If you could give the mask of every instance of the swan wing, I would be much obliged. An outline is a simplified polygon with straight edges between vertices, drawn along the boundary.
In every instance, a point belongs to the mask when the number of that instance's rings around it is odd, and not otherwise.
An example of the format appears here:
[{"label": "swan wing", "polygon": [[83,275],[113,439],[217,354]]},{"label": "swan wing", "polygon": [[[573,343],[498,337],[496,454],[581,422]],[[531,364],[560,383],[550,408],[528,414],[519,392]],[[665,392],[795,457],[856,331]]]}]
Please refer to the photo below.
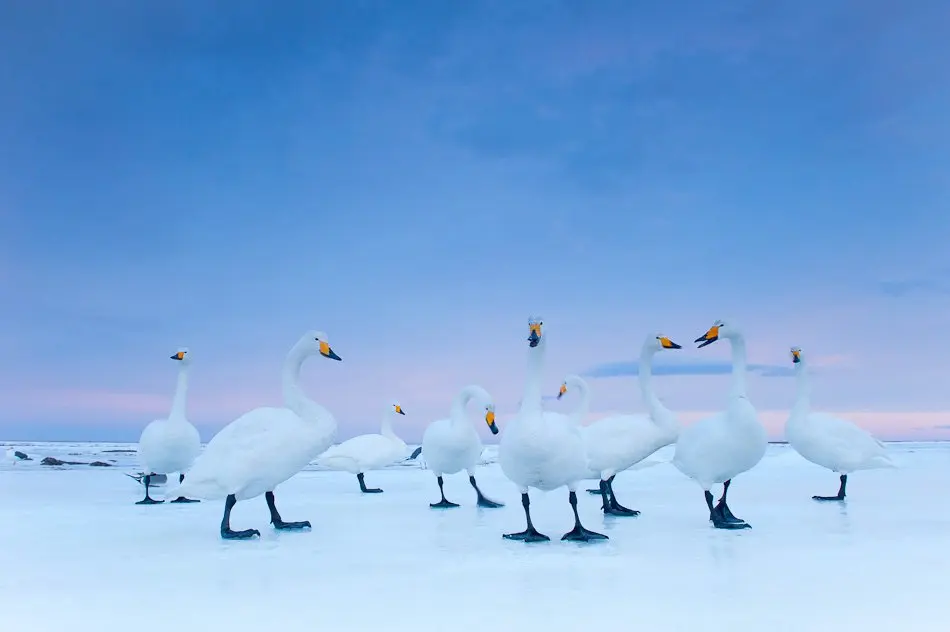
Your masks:
[{"label": "swan wing", "polygon": [[252,410],[233,421],[215,435],[193,465],[180,489],[168,490],[169,496],[173,493],[211,499],[259,486],[272,487],[290,477],[308,464],[312,454],[314,444],[308,424],[289,409],[264,407]]},{"label": "swan wing", "polygon": [[892,463],[887,455],[885,444],[874,437],[870,433],[851,422],[826,413],[809,413],[807,421],[806,443],[809,449],[819,454],[825,462],[821,465],[832,464],[833,468],[852,469],[863,469],[871,467],[886,467]]},{"label": "swan wing", "polygon": [[344,463],[354,463],[367,467],[381,467],[394,462],[404,456],[397,442],[380,434],[367,434],[354,437],[325,451],[316,461],[320,464],[331,468],[344,467]]}]

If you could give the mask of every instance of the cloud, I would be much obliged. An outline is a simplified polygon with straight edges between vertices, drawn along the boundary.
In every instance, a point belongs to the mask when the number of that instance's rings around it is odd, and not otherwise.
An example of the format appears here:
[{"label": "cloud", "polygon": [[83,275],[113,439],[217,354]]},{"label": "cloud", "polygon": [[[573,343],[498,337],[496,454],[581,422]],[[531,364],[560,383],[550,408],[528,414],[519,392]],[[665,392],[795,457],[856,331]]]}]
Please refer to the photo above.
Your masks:
[{"label": "cloud", "polygon": [[933,429],[944,430],[950,430],[950,424],[938,424],[932,426]]},{"label": "cloud", "polygon": [[[732,372],[732,362],[690,362],[671,364],[654,364],[651,371],[655,375],[725,375]],[[630,376],[637,376],[639,372],[639,362],[612,362],[597,365],[583,372],[582,377],[599,378]],[[788,377],[794,374],[793,368],[788,366],[760,364],[748,364],[748,370],[763,377]]]}]

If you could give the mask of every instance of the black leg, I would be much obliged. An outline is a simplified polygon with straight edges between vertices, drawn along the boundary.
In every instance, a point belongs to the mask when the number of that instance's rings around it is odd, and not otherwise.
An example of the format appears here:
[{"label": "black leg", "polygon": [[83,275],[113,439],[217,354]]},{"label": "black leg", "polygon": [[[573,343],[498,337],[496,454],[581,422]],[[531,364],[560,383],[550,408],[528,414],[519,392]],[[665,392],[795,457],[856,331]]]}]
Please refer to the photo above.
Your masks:
[{"label": "black leg", "polygon": [[569,491],[569,502],[572,508],[575,520],[575,525],[573,529],[562,536],[562,540],[589,542],[593,540],[607,540],[608,536],[586,529],[581,523],[577,508],[577,497],[575,491]]},{"label": "black leg", "polygon": [[149,488],[150,484],[151,476],[150,474],[146,474],[143,480],[145,488],[145,496],[143,500],[137,502],[136,504],[143,505],[160,504],[164,502],[163,500],[156,500],[151,498],[149,494]]},{"label": "black leg", "polygon": [[842,474],[840,477],[840,486],[837,495],[833,496],[813,496],[813,500],[824,501],[841,501],[845,500],[846,494],[847,474]]},{"label": "black leg", "polygon": [[527,492],[522,492],[522,503],[526,519],[526,528],[523,532],[505,534],[502,536],[506,539],[528,542],[533,542],[550,541],[549,537],[537,531],[533,525],[530,515],[530,500]]},{"label": "black leg", "polygon": [[[169,502],[172,503],[189,503],[200,502],[199,500],[193,499],[189,499],[183,496],[179,496],[179,497]],[[179,478],[179,483],[182,483],[184,481],[185,475],[181,472]]]},{"label": "black leg", "polygon": [[295,530],[307,528],[311,528],[311,524],[309,521],[287,522],[283,521],[276,507],[274,494],[271,490],[265,493],[265,498],[270,512],[271,522],[277,530]]},{"label": "black leg", "polygon": [[633,510],[620,505],[616,498],[612,485],[616,475],[612,475],[606,482],[609,493],[611,515],[636,516],[641,513],[637,510]]},{"label": "black leg", "polygon": [[600,487],[596,488],[590,488],[586,490],[589,494],[596,495],[600,495],[601,491]]},{"label": "black leg", "polygon": [[469,479],[470,483],[477,493],[477,506],[487,508],[496,508],[503,507],[505,504],[490,500],[484,496],[478,486],[474,475],[469,474]]},{"label": "black leg", "polygon": [[459,505],[455,503],[448,501],[445,496],[444,491],[444,483],[442,475],[437,475],[437,481],[439,486],[441,498],[440,502],[434,503],[430,503],[430,507],[435,508],[448,508],[459,507]]},{"label": "black leg", "polygon": [[357,476],[360,487],[362,493],[380,493],[384,490],[377,488],[367,488],[365,484],[364,475],[361,471]]},{"label": "black leg", "polygon": [[731,479],[724,482],[723,493],[717,504],[717,508],[720,510],[722,518],[727,521],[739,523],[744,523],[744,521],[734,516],[728,507],[726,498],[729,486],[731,485]]},{"label": "black leg", "polygon": [[237,501],[233,494],[227,496],[225,504],[224,512],[220,527],[220,534],[223,539],[249,539],[255,536],[260,536],[260,532],[255,529],[250,529],[239,531],[233,531],[230,527],[230,513]]},{"label": "black leg", "polygon": [[704,493],[705,500],[710,513],[709,520],[713,522],[713,527],[721,529],[736,529],[751,528],[745,521],[729,520],[725,517],[723,511],[725,506],[722,501],[713,506],[713,494],[707,490]]}]

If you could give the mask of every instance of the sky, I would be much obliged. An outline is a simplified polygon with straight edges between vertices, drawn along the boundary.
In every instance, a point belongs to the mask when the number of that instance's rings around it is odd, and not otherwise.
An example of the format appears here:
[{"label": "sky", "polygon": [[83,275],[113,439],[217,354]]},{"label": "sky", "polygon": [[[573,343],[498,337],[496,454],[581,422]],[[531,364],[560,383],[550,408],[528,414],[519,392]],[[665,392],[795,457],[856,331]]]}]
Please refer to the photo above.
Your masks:
[{"label": "sky", "polygon": [[[685,424],[725,407],[730,353],[726,341],[698,350],[691,342],[720,317],[741,325],[752,365],[747,390],[773,440],[780,440],[795,386],[788,372],[790,345],[801,345],[813,365],[813,406],[851,419],[885,439],[950,439],[947,317],[950,313],[950,179],[950,5],[944,2],[688,2],[672,4],[625,1],[320,2],[35,0],[0,5],[0,439],[135,441],[145,424],[168,413],[177,369],[169,356],[184,344],[193,356],[187,413],[206,441],[226,423],[256,406],[281,405],[280,370],[286,353],[306,329],[324,330],[343,362],[309,359],[300,378],[310,396],[335,413],[341,438],[374,430],[394,397],[408,413],[396,430],[410,442],[471,382],[485,386],[497,402],[499,426],[515,411],[524,385],[528,316],[542,316],[549,341],[545,377],[553,395],[568,372],[587,376],[592,394],[590,417],[643,410],[634,374],[643,337],[663,332],[685,348],[658,356],[655,388]],[[575,404],[569,396],[551,408],[566,411]]]}]

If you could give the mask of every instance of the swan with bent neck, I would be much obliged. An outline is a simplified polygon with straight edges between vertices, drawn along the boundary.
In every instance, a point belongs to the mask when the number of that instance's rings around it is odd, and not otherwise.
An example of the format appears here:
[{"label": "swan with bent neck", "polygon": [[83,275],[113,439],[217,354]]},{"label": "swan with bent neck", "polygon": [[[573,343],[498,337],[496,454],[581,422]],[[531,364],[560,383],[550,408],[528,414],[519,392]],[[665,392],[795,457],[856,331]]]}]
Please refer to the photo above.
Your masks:
[{"label": "swan with bent neck", "polygon": [[[639,360],[638,380],[642,399],[647,404],[648,414],[624,414],[610,415],[582,428],[588,458],[589,478],[600,478],[599,488],[587,490],[590,494],[600,494],[605,515],[634,516],[639,515],[639,511],[630,509],[620,504],[613,489],[613,482],[617,474],[634,467],[658,450],[675,442],[679,433],[679,424],[674,414],[662,404],[652,388],[652,361],[657,352],[682,348],[662,333],[647,335],[642,345]],[[562,385],[560,397],[568,390],[571,382],[587,391],[587,383],[576,376],[569,376]],[[582,392],[581,408],[588,404]]]},{"label": "swan with bent neck", "polygon": [[542,369],[548,334],[543,332],[543,320],[529,317],[528,356],[528,373],[520,409],[503,434],[499,446],[499,462],[505,475],[519,487],[527,526],[522,532],[504,534],[503,538],[528,542],[547,541],[549,537],[537,531],[531,520],[529,489],[549,491],[565,486],[569,489],[568,499],[574,515],[574,528],[562,536],[562,540],[581,541],[606,540],[607,536],[586,529],[581,523],[577,508],[576,484],[585,478],[587,470],[587,459],[583,437],[577,423],[566,415],[543,410],[541,394]]},{"label": "swan with bent neck", "polygon": [[475,429],[475,424],[467,417],[466,408],[471,401],[476,401],[484,410],[484,420],[492,434],[498,434],[499,430],[495,421],[495,408],[492,397],[485,389],[477,385],[470,385],[463,388],[453,401],[449,418],[433,421],[427,427],[423,435],[421,451],[427,466],[436,477],[440,492],[441,501],[429,504],[431,508],[444,509],[458,507],[458,504],[447,500],[444,491],[444,475],[466,470],[470,484],[477,494],[477,505],[486,508],[496,508],[504,505],[485,497],[477,483],[475,476],[475,469],[482,452],[482,443]]},{"label": "swan with bent neck", "polygon": [[337,422],[329,411],[306,396],[299,384],[299,375],[303,362],[313,355],[338,361],[342,359],[331,349],[325,332],[309,331],[302,336],[289,352],[282,370],[284,407],[260,407],[247,412],[230,423],[214,436],[192,467],[186,480],[176,488],[168,490],[167,495],[180,493],[205,499],[226,499],[220,529],[221,537],[225,539],[246,539],[261,535],[257,529],[233,531],[230,526],[230,514],[236,502],[264,494],[273,526],[280,531],[310,528],[310,521],[284,522],[276,508],[274,492],[275,487],[295,475],[331,445],[336,435]]},{"label": "swan with bent neck", "polygon": [[[143,505],[159,504],[165,501],[152,499],[149,493],[151,474],[162,474],[179,473],[179,481],[184,480],[185,475],[201,451],[199,434],[196,428],[188,421],[186,413],[186,402],[189,372],[192,360],[192,356],[188,348],[182,347],[169,358],[178,363],[178,376],[170,413],[167,418],[153,421],[145,427],[140,437],[138,448],[138,455],[145,474],[142,479],[145,489],[145,497],[136,503]],[[171,503],[187,503],[198,501],[178,495]]]},{"label": "swan with bent neck", "polygon": [[[731,322],[717,320],[705,333],[694,341],[701,348],[725,338],[731,343],[732,363],[732,376],[727,408],[724,412],[703,419],[683,430],[677,442],[672,464],[702,487],[707,507],[714,527],[724,529],[741,529],[751,527],[748,523],[734,516],[727,504],[727,492],[734,477],[753,468],[764,456],[767,446],[767,434],[746,394],[745,384],[746,360],[745,338],[739,328]],[[723,493],[717,504],[713,505],[712,485],[723,483]]]},{"label": "swan with bent neck", "polygon": [[794,450],[807,460],[839,474],[840,486],[835,496],[812,496],[817,501],[845,501],[848,476],[853,471],[896,467],[887,453],[886,446],[867,432],[851,422],[831,415],[810,410],[810,385],[806,360],[800,347],[793,347],[790,351],[796,377],[797,391],[796,399],[785,426],[786,438]]},{"label": "swan with bent neck", "polygon": [[405,412],[397,400],[385,407],[383,414],[380,433],[359,435],[330,448],[316,459],[317,464],[333,470],[344,471],[356,475],[362,493],[382,493],[382,488],[366,488],[364,477],[366,471],[380,469],[405,459],[408,453],[407,445],[394,432],[391,419],[396,415],[404,416]]}]

